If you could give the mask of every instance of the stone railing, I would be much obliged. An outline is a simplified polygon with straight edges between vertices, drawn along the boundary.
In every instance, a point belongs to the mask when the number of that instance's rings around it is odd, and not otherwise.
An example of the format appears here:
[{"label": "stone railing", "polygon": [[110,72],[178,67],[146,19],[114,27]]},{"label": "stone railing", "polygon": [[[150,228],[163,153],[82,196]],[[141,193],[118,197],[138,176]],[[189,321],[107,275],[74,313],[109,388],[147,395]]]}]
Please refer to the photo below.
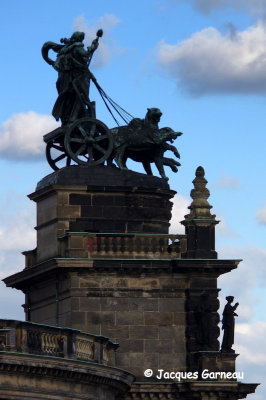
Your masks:
[{"label": "stone railing", "polygon": [[143,258],[147,259],[166,259],[181,258],[181,254],[186,252],[187,243],[187,239],[186,235],[163,234],[140,234],[130,233],[126,234],[112,233],[101,233],[69,232],[59,238],[59,257],[82,258],[122,258],[139,259]]},{"label": "stone railing", "polygon": [[69,328],[61,328],[27,322],[12,320],[6,320],[0,319],[0,351],[6,351],[57,357],[80,360],[109,365],[114,365],[115,354],[114,353],[118,345],[112,342],[106,337],[94,335]]}]

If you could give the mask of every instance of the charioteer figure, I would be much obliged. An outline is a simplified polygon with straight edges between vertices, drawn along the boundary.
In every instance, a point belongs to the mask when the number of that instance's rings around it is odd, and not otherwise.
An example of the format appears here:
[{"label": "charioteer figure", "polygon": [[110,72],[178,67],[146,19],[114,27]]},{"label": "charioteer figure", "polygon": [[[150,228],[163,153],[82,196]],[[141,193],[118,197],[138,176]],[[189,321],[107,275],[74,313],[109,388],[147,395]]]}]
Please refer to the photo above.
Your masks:
[{"label": "charioteer figure", "polygon": [[[42,53],[44,60],[58,72],[58,78],[56,84],[58,93],[58,97],[53,108],[52,114],[58,122],[59,118],[63,125],[73,122],[78,119],[86,116],[95,117],[94,103],[89,101],[89,96],[90,80],[96,80],[89,67],[93,54],[98,47],[99,38],[104,34],[101,29],[97,31],[97,37],[93,40],[91,45],[85,49],[83,43],[85,35],[83,32],[75,31],[69,39],[65,38],[61,39],[61,45],[50,41],[45,43],[42,48]],[[55,61],[48,57],[49,49],[57,53],[57,56]]]}]

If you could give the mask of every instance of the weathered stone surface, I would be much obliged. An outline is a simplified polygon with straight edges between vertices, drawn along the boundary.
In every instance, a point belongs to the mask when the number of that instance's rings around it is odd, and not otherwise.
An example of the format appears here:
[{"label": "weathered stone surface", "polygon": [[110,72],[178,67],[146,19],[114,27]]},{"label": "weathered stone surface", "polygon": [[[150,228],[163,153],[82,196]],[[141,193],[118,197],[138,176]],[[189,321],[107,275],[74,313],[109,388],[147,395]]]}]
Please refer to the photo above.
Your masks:
[{"label": "weathered stone surface", "polygon": [[37,185],[37,191],[51,185],[75,185],[95,186],[96,188],[99,186],[113,186],[119,189],[119,186],[124,189],[132,186],[139,187],[143,187],[169,189],[169,185],[162,179],[157,177],[135,172],[128,170],[122,170],[115,168],[104,166],[90,166],[90,168],[83,167],[76,165],[74,165],[69,167],[60,169],[61,170],[56,171],[42,179]]},{"label": "weathered stone surface", "polygon": [[121,400],[151,400],[159,398],[161,400],[182,400],[186,399],[201,400],[219,400],[223,399],[230,400],[234,400],[244,398],[250,393],[254,393],[258,384],[247,384],[239,382],[215,382],[215,384],[208,382],[189,381],[191,382],[157,382],[156,385],[152,382],[138,382],[133,384],[130,391],[121,397]]},{"label": "weathered stone surface", "polygon": [[[114,168],[101,166],[86,168],[79,166],[73,166],[57,171],[46,177],[37,185],[37,191],[28,196],[37,203],[37,263],[53,257],[58,257],[60,252],[60,243],[57,238],[68,231],[77,232],[138,233],[168,233],[172,204],[170,200],[174,194],[164,180],[159,178],[129,171],[122,171]],[[84,257],[81,252],[77,251],[74,257]]]}]

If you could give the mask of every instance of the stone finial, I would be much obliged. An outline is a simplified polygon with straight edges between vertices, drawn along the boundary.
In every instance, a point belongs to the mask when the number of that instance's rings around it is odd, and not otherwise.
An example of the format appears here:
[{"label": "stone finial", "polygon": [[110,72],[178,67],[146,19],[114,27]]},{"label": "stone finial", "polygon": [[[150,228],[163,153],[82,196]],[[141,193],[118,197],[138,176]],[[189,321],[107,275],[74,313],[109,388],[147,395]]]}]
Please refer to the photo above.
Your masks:
[{"label": "stone finial", "polygon": [[190,213],[184,217],[186,219],[215,219],[215,215],[210,214],[210,210],[212,207],[207,200],[209,198],[210,194],[209,190],[205,187],[208,182],[205,178],[205,172],[203,167],[199,166],[196,171],[195,175],[197,175],[193,181],[194,189],[192,189],[190,194],[193,200],[191,204],[188,208],[190,209]]},{"label": "stone finial", "polygon": [[181,222],[185,227],[185,232],[187,236],[187,251],[183,255],[184,258],[204,258],[208,259],[217,258],[217,253],[215,250],[215,225],[220,221],[216,221],[215,216],[211,214],[210,210],[212,207],[207,200],[210,196],[210,192],[206,187],[207,181],[205,178],[205,172],[203,167],[199,166],[196,171],[196,176],[193,181],[194,187],[191,191],[191,196],[193,200],[191,204],[188,208],[190,210],[189,214],[185,215],[185,219]]}]

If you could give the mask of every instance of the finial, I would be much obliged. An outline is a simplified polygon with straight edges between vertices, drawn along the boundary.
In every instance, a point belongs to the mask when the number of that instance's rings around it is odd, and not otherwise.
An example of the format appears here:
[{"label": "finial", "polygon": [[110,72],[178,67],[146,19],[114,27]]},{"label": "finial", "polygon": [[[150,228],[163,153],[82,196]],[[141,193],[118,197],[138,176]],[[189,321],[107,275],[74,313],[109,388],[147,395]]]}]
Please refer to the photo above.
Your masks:
[{"label": "finial", "polygon": [[215,220],[215,215],[211,214],[210,210],[212,207],[207,200],[210,195],[210,193],[206,186],[208,182],[205,178],[205,172],[202,166],[200,166],[196,169],[195,176],[196,176],[193,181],[194,186],[190,194],[193,200],[191,204],[188,208],[190,210],[189,214],[185,215],[185,219],[181,222],[185,227],[185,232],[187,236],[187,251],[183,255],[184,258],[204,258],[213,259],[217,258],[217,253],[215,250],[215,226],[219,221]]},{"label": "finial", "polygon": [[212,207],[207,200],[210,195],[210,193],[206,186],[208,182],[205,178],[205,172],[203,167],[199,166],[196,170],[195,175],[196,176],[193,181],[194,189],[192,189],[190,194],[193,200],[191,204],[188,208],[190,209],[190,213],[184,217],[187,219],[214,219],[216,215],[211,215],[210,210]]}]

